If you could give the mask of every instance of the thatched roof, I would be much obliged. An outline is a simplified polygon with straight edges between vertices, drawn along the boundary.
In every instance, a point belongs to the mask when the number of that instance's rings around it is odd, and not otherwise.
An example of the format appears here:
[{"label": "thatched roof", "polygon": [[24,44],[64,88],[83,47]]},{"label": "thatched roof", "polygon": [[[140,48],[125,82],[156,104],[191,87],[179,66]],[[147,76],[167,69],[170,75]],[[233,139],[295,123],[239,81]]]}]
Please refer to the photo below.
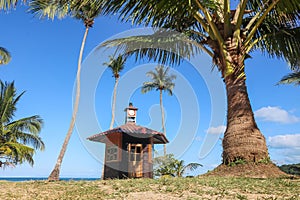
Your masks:
[{"label": "thatched roof", "polygon": [[137,125],[134,123],[127,123],[123,125],[106,131],[89,137],[87,139],[92,141],[105,143],[107,138],[106,136],[112,133],[118,133],[127,134],[134,137],[139,138],[148,138],[153,137],[153,143],[156,144],[165,144],[169,142],[163,133],[144,127]]}]

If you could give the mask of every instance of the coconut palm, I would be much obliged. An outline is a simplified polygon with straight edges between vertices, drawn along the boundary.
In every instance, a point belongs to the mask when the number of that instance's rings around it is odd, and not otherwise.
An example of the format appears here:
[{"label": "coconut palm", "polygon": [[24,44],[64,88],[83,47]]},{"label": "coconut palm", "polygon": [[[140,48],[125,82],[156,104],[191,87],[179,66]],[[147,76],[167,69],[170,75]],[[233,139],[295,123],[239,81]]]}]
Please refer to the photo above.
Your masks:
[{"label": "coconut palm", "polygon": [[32,116],[14,120],[14,115],[17,109],[16,105],[24,93],[24,92],[17,96],[16,90],[14,86],[14,82],[10,83],[4,83],[0,81],[1,88],[0,95],[0,167],[7,165],[13,165],[22,164],[23,162],[27,162],[31,165],[35,164],[34,163],[33,156],[36,152],[36,150],[44,150],[44,144],[42,140],[39,135],[43,122],[43,120],[37,115]]},{"label": "coconut palm", "polygon": [[154,160],[155,170],[155,175],[160,176],[168,175],[169,176],[178,177],[182,177],[187,170],[193,171],[202,166],[201,164],[197,163],[190,163],[186,165],[184,164],[184,160],[179,160],[175,158],[173,154],[168,154],[164,156],[156,157]]},{"label": "coconut palm", "polygon": [[59,180],[60,170],[63,158],[67,149],[67,147],[73,131],[76,119],[76,115],[78,110],[80,95],[80,79],[82,58],[85,44],[89,29],[93,26],[94,19],[101,14],[101,3],[97,1],[87,1],[85,4],[85,1],[72,1],[38,0],[32,0],[30,3],[30,11],[35,14],[43,17],[47,16],[52,18],[56,15],[62,18],[67,12],[76,19],[83,21],[85,28],[85,30],[81,44],[77,67],[76,88],[76,94],[72,117],[69,128],[54,168],[48,178],[48,180],[53,181]]},{"label": "coconut palm", "polygon": [[110,129],[114,128],[113,127],[114,122],[115,118],[115,113],[116,97],[117,89],[120,76],[120,72],[124,69],[125,62],[126,60],[123,56],[119,55],[116,59],[110,56],[110,62],[108,63],[103,63],[111,70],[113,74],[114,79],[115,77],[115,82],[113,95],[112,108],[112,116],[110,125]]},{"label": "coconut palm", "polygon": [[279,82],[279,84],[291,84],[300,85],[300,72],[295,72],[291,73],[283,77]]},{"label": "coconut palm", "polygon": [[11,55],[10,54],[5,48],[1,47],[0,48],[0,65],[7,64],[9,63],[11,59]]},{"label": "coconut palm", "polygon": [[203,166],[199,163],[190,163],[186,165],[184,164],[184,160],[176,160],[176,162],[174,164],[175,172],[175,176],[178,177],[182,177],[187,170],[192,171],[196,170],[197,168]]},{"label": "coconut palm", "polygon": [[[173,81],[177,78],[176,77],[175,75],[170,75],[168,74],[169,70],[169,67],[165,68],[161,65],[160,65],[155,68],[155,71],[150,71],[145,74],[153,80],[150,82],[144,82],[141,90],[143,94],[153,90],[159,90],[160,94],[160,107],[162,119],[162,129],[164,134],[166,135],[165,124],[164,112],[163,103],[163,91],[167,92],[170,95],[174,94],[172,92],[175,85]],[[166,155],[166,144],[164,144],[164,155]]]},{"label": "coconut palm", "polygon": [[[256,0],[243,0],[234,2],[227,0],[205,0],[175,1],[163,0],[159,1],[153,0],[131,0],[123,1],[121,7],[118,0],[113,0],[106,3],[104,8],[107,13],[114,12],[121,13],[123,20],[130,20],[135,24],[144,24],[159,28],[165,28],[165,31],[157,31],[153,34],[113,40],[105,43],[106,46],[116,46],[130,54],[134,54],[138,57],[147,57],[163,63],[178,63],[180,56],[190,56],[201,51],[210,55],[226,86],[227,100],[227,126],[223,140],[223,164],[228,164],[237,160],[242,159],[248,162],[259,162],[269,157],[265,139],[256,124],[247,91],[245,68],[245,61],[254,50],[260,50],[267,56],[285,59],[293,69],[299,68],[298,62],[300,55],[300,37],[299,16],[300,5],[299,0],[268,0],[264,1]],[[163,49],[153,48],[154,44],[161,44]],[[176,31],[185,36],[177,35],[169,31]]]}]

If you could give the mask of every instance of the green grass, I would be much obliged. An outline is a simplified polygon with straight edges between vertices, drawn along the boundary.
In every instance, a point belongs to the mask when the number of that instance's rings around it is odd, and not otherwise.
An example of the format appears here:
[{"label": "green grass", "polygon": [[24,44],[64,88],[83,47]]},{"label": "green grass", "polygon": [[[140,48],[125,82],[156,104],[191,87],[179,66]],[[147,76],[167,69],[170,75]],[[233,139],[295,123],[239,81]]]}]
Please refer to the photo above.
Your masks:
[{"label": "green grass", "polygon": [[40,181],[18,182],[10,182],[4,181],[0,182],[0,199],[5,199],[9,200],[14,199],[91,199],[149,199],[153,200],[164,199],[187,199],[191,200],[200,199],[258,199],[269,200],[288,199],[292,200],[300,199],[300,179],[262,179],[240,178],[203,177],[202,177],[198,178],[163,178],[155,180],[151,179],[105,180],[107,181],[64,181],[54,182]]}]

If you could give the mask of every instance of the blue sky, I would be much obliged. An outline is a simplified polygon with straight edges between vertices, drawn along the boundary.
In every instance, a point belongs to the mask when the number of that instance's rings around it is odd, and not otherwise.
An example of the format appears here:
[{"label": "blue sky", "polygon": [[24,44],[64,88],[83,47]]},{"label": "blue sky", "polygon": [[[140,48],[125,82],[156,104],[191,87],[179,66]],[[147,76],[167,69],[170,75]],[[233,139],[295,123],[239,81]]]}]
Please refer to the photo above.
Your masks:
[{"label": "blue sky", "polygon": [[[15,10],[0,14],[0,22],[2,26],[0,40],[0,45],[8,49],[12,55],[12,61],[7,65],[0,67],[0,80],[5,81],[14,81],[18,92],[26,91],[19,103],[16,118],[38,114],[43,118],[45,123],[41,135],[46,145],[46,150],[35,155],[35,163],[33,167],[26,164],[0,171],[0,177],[23,176],[47,177],[53,168],[71,119],[73,90],[75,81],[78,55],[84,30],[82,22],[68,18],[61,20],[40,20],[27,13],[25,8],[20,6]],[[171,73],[177,74],[177,80],[173,96],[164,95],[164,102],[166,113],[167,136],[170,141],[168,148],[169,153],[175,153],[178,159],[183,159],[187,162],[198,162],[204,165],[197,173],[204,173],[221,163],[221,145],[222,131],[225,127],[225,100],[222,82],[217,72],[210,73],[210,59],[205,56],[200,56],[191,61],[184,61],[181,66],[172,68]],[[82,95],[87,102],[83,102],[79,114],[79,119],[65,155],[61,171],[61,177],[100,177],[102,165],[100,161],[103,148],[100,144],[92,144],[86,141],[85,137],[108,129],[111,115],[110,106],[114,81],[110,72],[103,67],[102,63],[108,60],[109,51],[95,49],[101,42],[125,31],[131,32],[135,27],[128,23],[122,23],[118,21],[116,16],[97,17],[94,26],[90,31],[86,43],[83,67],[83,87]],[[271,159],[277,164],[294,163],[300,162],[300,88],[290,85],[275,86],[277,82],[284,75],[290,72],[286,63],[277,59],[270,59],[264,56],[259,52],[253,52],[252,59],[246,60],[246,67],[248,91],[252,106],[259,127],[266,138]],[[154,91],[144,95],[140,93],[140,82],[147,80],[143,73],[156,67],[155,63],[140,62],[136,63],[129,59],[121,76],[116,109],[117,116],[115,125],[123,125],[124,115],[123,110],[131,100],[135,106],[139,108],[137,119],[138,124],[159,130],[160,126],[159,95]],[[206,136],[217,142],[204,158],[200,158],[200,151],[203,147]],[[156,150],[160,153],[163,147],[156,145]],[[215,144],[209,140],[205,144]]]}]

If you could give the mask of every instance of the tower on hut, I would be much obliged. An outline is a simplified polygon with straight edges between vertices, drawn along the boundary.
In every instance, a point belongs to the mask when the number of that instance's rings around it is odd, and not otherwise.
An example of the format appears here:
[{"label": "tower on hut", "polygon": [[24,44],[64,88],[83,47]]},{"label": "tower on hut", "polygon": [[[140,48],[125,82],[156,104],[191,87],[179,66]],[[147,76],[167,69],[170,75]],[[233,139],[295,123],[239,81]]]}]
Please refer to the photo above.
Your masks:
[{"label": "tower on hut", "polygon": [[97,142],[105,143],[105,155],[104,172],[103,177],[104,179],[123,178],[139,178],[143,177],[148,178],[153,178],[152,150],[153,144],[164,144],[168,143],[168,141],[164,134],[148,128],[142,126],[136,125],[136,116],[138,108],[133,107],[131,102],[128,107],[124,109],[125,113],[125,124],[123,125],[106,131],[92,136],[86,139]]}]

